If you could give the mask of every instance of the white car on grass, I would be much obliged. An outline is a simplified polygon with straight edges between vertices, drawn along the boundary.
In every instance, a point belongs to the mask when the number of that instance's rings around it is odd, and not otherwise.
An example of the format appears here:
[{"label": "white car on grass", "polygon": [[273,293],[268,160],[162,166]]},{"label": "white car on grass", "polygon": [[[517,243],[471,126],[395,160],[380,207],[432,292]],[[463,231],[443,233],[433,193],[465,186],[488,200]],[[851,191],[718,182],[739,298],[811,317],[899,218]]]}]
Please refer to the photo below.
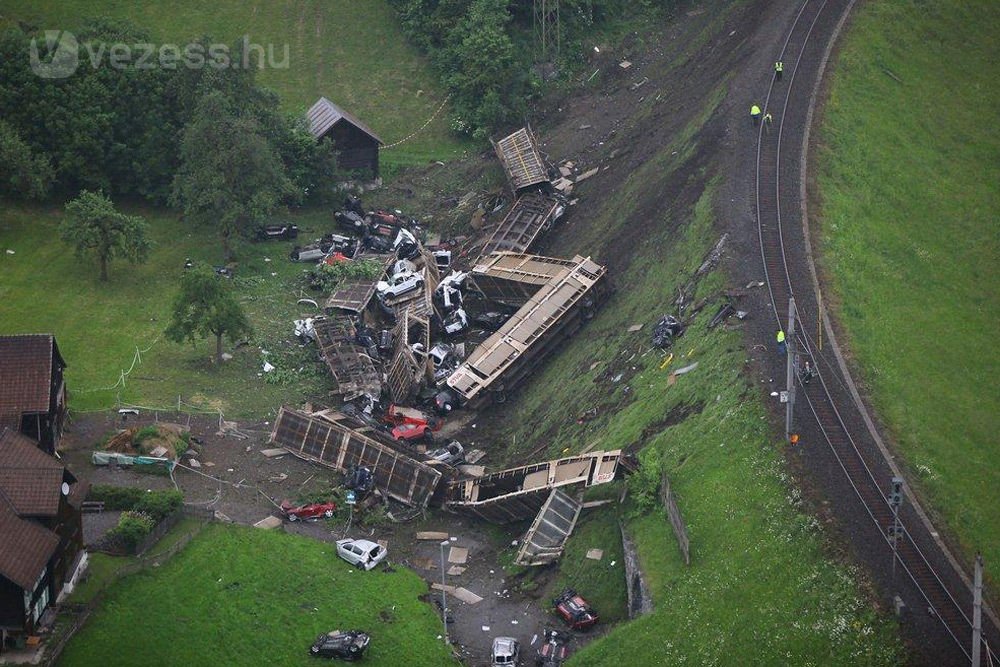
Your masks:
[{"label": "white car on grass", "polygon": [[377,543],[367,540],[341,539],[336,542],[337,553],[340,558],[364,570],[371,570],[386,558],[387,550]]}]

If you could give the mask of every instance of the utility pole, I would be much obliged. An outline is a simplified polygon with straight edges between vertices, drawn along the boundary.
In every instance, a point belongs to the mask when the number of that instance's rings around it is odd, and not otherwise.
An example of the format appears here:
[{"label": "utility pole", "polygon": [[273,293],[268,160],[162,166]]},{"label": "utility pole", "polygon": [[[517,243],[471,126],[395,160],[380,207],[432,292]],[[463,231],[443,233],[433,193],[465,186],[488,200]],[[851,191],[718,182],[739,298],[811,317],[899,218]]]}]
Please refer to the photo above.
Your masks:
[{"label": "utility pole", "polygon": [[972,667],[980,667],[981,659],[981,650],[982,638],[981,634],[982,624],[982,575],[983,563],[981,554],[977,554],[975,561],[974,588],[973,629],[972,655],[971,662]]},{"label": "utility pole", "polygon": [[903,479],[899,477],[893,476],[891,483],[891,488],[889,500],[893,515],[893,522],[889,530],[889,535],[892,547],[891,580],[894,586],[894,578],[897,555],[897,542],[901,532],[901,527],[899,519],[899,510],[902,500],[902,493]]},{"label": "utility pole", "polygon": [[795,318],[796,318],[794,297],[790,297],[788,308],[788,325],[786,333],[786,389],[787,393],[785,431],[787,442],[793,431],[793,412],[795,397],[795,371],[794,367],[795,351]]},{"label": "utility pole", "polygon": [[444,548],[450,545],[449,540],[440,542],[440,563],[442,575],[442,588],[441,592],[442,600],[442,613],[444,632],[444,639],[446,646],[449,642],[448,635],[448,627],[446,599],[445,559]]},{"label": "utility pole", "polygon": [[540,58],[542,62],[548,62],[558,58],[560,49],[561,35],[559,8],[560,0],[534,0],[533,9],[534,28],[536,39],[540,48]]}]

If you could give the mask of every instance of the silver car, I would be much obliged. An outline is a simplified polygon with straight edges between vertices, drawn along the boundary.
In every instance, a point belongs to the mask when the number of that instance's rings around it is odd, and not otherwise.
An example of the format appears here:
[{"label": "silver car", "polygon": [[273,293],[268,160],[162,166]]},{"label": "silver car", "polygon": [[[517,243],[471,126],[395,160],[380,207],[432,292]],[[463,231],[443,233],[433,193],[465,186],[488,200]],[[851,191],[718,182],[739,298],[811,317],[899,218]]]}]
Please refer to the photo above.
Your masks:
[{"label": "silver car", "polygon": [[519,664],[519,643],[515,638],[509,637],[498,637],[493,640],[492,657],[492,663],[493,667],[511,667]]},{"label": "silver car", "polygon": [[387,556],[387,550],[378,544],[368,540],[341,539],[336,542],[337,555],[349,563],[365,570],[371,570]]}]

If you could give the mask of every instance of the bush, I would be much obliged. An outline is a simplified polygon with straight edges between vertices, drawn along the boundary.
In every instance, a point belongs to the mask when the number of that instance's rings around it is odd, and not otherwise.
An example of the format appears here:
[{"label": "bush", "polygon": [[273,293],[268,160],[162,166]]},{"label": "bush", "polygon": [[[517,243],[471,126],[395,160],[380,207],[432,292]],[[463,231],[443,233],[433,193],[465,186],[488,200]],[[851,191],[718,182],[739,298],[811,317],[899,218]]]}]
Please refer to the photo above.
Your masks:
[{"label": "bush", "polygon": [[149,425],[138,430],[133,437],[133,445],[138,449],[141,444],[147,440],[154,438],[160,437],[160,432],[158,427],[154,425]]},{"label": "bush", "polygon": [[119,540],[130,551],[134,551],[138,545],[152,530],[156,523],[152,517],[142,512],[123,512],[116,527],[108,533],[109,537]]},{"label": "bush", "polygon": [[157,522],[161,521],[179,509],[183,504],[183,494],[175,489],[155,492],[145,493],[134,507],[134,510],[151,516]]},{"label": "bush", "polygon": [[183,505],[183,494],[176,490],[168,490],[148,492],[140,488],[130,487],[120,487],[108,485],[95,485],[91,489],[88,499],[95,501],[104,501],[106,510],[134,511],[150,517],[156,522],[161,521]]},{"label": "bush", "polygon": [[120,487],[109,485],[95,485],[91,489],[87,499],[95,501],[103,501],[107,510],[129,510],[134,508],[140,501],[146,492],[140,488],[130,487]]}]

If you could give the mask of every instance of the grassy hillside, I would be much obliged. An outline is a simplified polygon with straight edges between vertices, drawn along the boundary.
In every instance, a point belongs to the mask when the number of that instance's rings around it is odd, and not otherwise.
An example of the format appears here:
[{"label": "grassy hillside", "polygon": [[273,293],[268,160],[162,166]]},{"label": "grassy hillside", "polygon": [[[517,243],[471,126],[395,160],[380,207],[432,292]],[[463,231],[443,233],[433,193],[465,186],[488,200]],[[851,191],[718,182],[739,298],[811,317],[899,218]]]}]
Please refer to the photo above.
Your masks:
[{"label": "grassy hillside", "polygon": [[428,590],[418,575],[403,567],[390,572],[356,570],[335,556],[335,546],[284,533],[216,524],[207,528],[163,567],[129,577],[112,588],[103,606],[69,643],[59,665],[142,665],[153,664],[230,665],[313,665],[318,663],[307,650],[318,635],[335,629],[365,629],[373,638],[364,662],[375,665],[398,665],[400,656],[407,655],[407,664],[432,666],[454,664],[444,643],[438,639],[439,623],[431,608],[417,599]]},{"label": "grassy hillside", "polygon": [[[328,2],[321,0],[286,0],[278,3],[259,0],[221,0],[209,3],[195,1],[125,3],[108,0],[66,0],[58,2],[30,0],[6,0],[0,7],[0,27],[6,21],[23,21],[42,29],[74,29],[85,19],[100,16],[127,18],[151,32],[155,42],[184,44],[205,34],[228,45],[246,34],[252,43],[274,46],[275,64],[284,61],[284,46],[288,45],[288,67],[261,70],[258,80],[279,93],[288,111],[305,111],[320,95],[326,96],[364,121],[387,143],[399,141],[419,128],[442,104],[445,94],[424,59],[405,41],[393,12],[385,0],[360,0]],[[383,164],[390,166],[453,158],[469,145],[450,135],[446,109],[414,139],[383,153]]]},{"label": "grassy hillside", "polygon": [[931,3],[864,3],[859,9],[838,60],[820,134],[821,148],[818,157],[822,254],[842,325],[880,415],[888,423],[913,478],[970,556],[979,549],[995,574],[1000,555],[1000,452],[996,435],[1000,427],[1000,393],[996,389],[1000,366],[995,340],[1000,327],[1000,136],[996,131],[1000,115],[996,45],[1000,39],[1000,3],[982,1]]},{"label": "grassy hillside", "polygon": [[[147,264],[135,267],[123,261],[112,263],[108,283],[100,283],[95,262],[90,258],[78,259],[57,235],[62,209],[6,206],[0,212],[0,331],[7,333],[53,332],[68,364],[67,381],[74,411],[114,407],[117,396],[126,401],[157,408],[176,406],[178,395],[188,404],[207,409],[222,409],[229,417],[263,417],[284,401],[295,401],[324,392],[328,384],[326,368],[319,366],[313,347],[300,348],[294,341],[292,320],[313,310],[295,305],[298,296],[317,296],[303,289],[300,276],[305,266],[287,259],[293,242],[248,243],[241,251],[234,284],[256,330],[251,345],[234,351],[228,341],[224,347],[236,357],[219,368],[210,362],[215,342],[205,340],[193,346],[172,343],[163,338],[185,259],[219,264],[220,245],[209,230],[182,223],[174,214],[144,207],[130,211],[147,217],[155,246]],[[318,213],[295,217],[304,235],[318,236],[329,227]],[[262,349],[281,375],[259,377],[264,357]],[[121,372],[131,370],[123,388],[118,384]],[[131,368],[138,347],[142,361]]]},{"label": "grassy hillside", "polygon": [[[802,509],[800,496],[784,469],[780,441],[771,439],[760,392],[745,374],[746,355],[739,331],[706,330],[718,300],[703,309],[669,353],[649,349],[650,328],[682,285],[687,283],[717,240],[712,213],[713,187],[703,188],[700,173],[687,191],[647,221],[642,254],[615,280],[618,290],[580,334],[548,362],[506,406],[504,423],[511,425],[503,440],[517,443],[514,460],[543,445],[550,456],[590,445],[605,449],[624,448],[639,452],[642,467],[629,481],[629,499],[619,514],[635,540],[653,594],[655,610],[581,650],[570,664],[618,665],[625,654],[635,664],[855,665],[895,664],[902,654],[893,622],[871,610],[855,571],[834,563],[824,554],[822,526]],[[591,220],[573,220],[573,231],[556,243],[555,253],[595,251],[623,225],[637,224],[637,209],[661,197],[664,174],[690,173],[688,163],[701,119],[632,174]],[[685,566],[657,495],[661,472],[669,473],[691,536],[692,563]],[[608,547],[618,540],[616,528],[601,517],[603,531],[574,533],[566,553],[571,566],[588,547]],[[609,574],[585,573],[597,605],[620,610],[621,599],[608,591]],[[713,271],[700,277],[693,298],[710,297],[725,286],[725,276]],[[698,362],[695,369],[671,381],[671,371]],[[644,322],[643,330],[629,334],[628,326]]]}]

